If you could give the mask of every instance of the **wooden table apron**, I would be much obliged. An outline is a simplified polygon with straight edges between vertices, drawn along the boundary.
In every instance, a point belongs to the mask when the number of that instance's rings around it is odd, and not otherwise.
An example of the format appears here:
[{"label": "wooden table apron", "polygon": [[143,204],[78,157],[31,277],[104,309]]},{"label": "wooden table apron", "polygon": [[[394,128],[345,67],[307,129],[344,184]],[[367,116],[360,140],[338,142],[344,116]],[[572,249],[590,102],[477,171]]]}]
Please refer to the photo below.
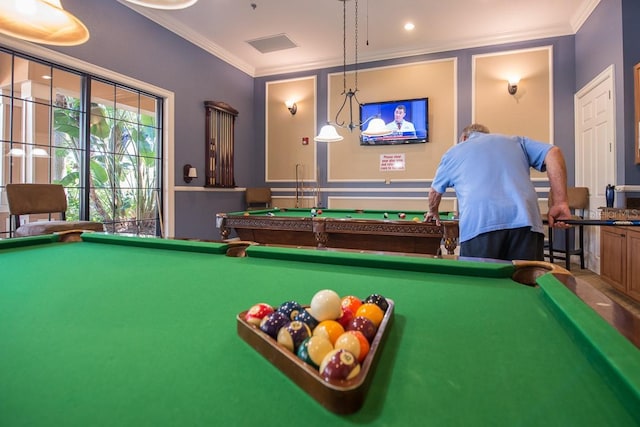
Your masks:
[{"label": "wooden table apron", "polygon": [[[42,240],[19,240],[23,245],[0,243],[0,392],[0,425],[234,425],[300,423],[311,426],[366,425],[533,425],[638,425],[640,421],[640,358],[637,350],[563,286],[552,274],[541,276],[536,287],[520,285],[504,275],[511,267],[493,267],[475,262],[414,257],[257,247],[247,248],[247,258],[224,257],[225,244],[90,235],[94,242],[58,243]],[[327,288],[361,297],[377,292],[395,300],[394,322],[384,346],[363,408],[355,414],[343,416],[328,412],[237,336],[235,314],[260,301],[276,305],[291,299],[307,303],[318,290]]]},{"label": "wooden table apron", "polygon": [[388,212],[388,218],[384,218],[383,211],[325,210],[322,215],[311,216],[308,209],[274,209],[257,211],[217,214],[217,225],[220,229],[221,239],[228,239],[233,229],[240,239],[266,244],[278,244],[372,250],[438,254],[442,240],[448,254],[453,254],[457,244],[459,222],[443,218],[441,227],[434,223],[414,222],[413,217],[422,219],[422,213],[406,211],[406,219],[401,220],[397,216],[398,212]]}]

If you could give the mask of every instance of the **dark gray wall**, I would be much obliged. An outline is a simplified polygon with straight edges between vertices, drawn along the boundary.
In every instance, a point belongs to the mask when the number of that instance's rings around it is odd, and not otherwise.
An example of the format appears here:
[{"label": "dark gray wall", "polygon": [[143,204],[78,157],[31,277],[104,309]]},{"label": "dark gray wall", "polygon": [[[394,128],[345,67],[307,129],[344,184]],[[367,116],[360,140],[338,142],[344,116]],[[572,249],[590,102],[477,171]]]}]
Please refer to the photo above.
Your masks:
[{"label": "dark gray wall", "polygon": [[624,118],[625,138],[624,157],[625,183],[630,184],[640,184],[640,165],[635,165],[635,117],[634,94],[634,82],[633,69],[634,65],[640,62],[640,25],[637,23],[640,18],[640,1],[636,0],[623,0],[622,18],[623,32],[623,64],[625,72],[624,75]]},{"label": "dark gray wall", "polygon": [[635,133],[634,120],[634,99],[633,66],[640,61],[640,27],[637,23],[640,18],[640,3],[636,0],[607,0],[600,3],[575,36],[576,78],[576,91],[583,87],[610,65],[614,65],[614,77],[616,120],[615,126],[617,151],[616,156],[617,165],[616,178],[617,183],[640,184],[640,167],[634,164]]}]

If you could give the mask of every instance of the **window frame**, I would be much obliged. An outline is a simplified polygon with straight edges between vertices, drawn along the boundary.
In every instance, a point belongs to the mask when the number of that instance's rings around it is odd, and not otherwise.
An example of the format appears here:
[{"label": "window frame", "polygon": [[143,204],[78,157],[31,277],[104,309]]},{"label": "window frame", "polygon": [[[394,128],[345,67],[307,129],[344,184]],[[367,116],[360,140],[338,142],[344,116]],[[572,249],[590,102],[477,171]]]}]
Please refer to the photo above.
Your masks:
[{"label": "window frame", "polygon": [[[43,47],[0,35],[0,49],[9,53],[13,53],[35,61],[48,62],[55,66],[72,72],[91,75],[95,78],[105,80],[126,87],[134,88],[137,90],[162,99],[160,117],[162,128],[161,170],[159,183],[162,193],[161,201],[162,205],[161,216],[163,236],[174,236],[175,224],[175,214],[174,169],[174,114],[175,96],[173,92],[119,73]],[[0,209],[5,210],[5,206],[0,205]]]}]

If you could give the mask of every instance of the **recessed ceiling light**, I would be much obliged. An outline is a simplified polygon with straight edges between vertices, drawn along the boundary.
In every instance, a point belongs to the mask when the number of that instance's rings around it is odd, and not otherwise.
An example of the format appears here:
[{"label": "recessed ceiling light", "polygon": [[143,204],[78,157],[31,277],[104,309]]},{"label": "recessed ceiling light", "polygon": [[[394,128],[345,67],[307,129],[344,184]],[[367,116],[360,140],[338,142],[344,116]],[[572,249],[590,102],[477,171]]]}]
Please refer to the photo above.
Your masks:
[{"label": "recessed ceiling light", "polygon": [[404,27],[405,30],[410,31],[414,29],[415,27],[415,25],[413,23],[409,22],[405,24]]}]

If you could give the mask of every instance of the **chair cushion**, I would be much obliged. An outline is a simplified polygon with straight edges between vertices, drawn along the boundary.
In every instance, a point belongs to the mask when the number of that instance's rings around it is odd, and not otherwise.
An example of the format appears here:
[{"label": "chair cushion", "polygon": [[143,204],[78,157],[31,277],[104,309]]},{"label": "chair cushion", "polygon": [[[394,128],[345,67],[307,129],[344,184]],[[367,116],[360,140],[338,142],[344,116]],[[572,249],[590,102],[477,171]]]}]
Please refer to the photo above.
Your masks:
[{"label": "chair cushion", "polygon": [[21,226],[16,230],[15,235],[17,237],[51,234],[57,232],[73,230],[78,230],[104,232],[104,227],[102,223],[90,221],[35,221],[37,222],[28,223]]}]

